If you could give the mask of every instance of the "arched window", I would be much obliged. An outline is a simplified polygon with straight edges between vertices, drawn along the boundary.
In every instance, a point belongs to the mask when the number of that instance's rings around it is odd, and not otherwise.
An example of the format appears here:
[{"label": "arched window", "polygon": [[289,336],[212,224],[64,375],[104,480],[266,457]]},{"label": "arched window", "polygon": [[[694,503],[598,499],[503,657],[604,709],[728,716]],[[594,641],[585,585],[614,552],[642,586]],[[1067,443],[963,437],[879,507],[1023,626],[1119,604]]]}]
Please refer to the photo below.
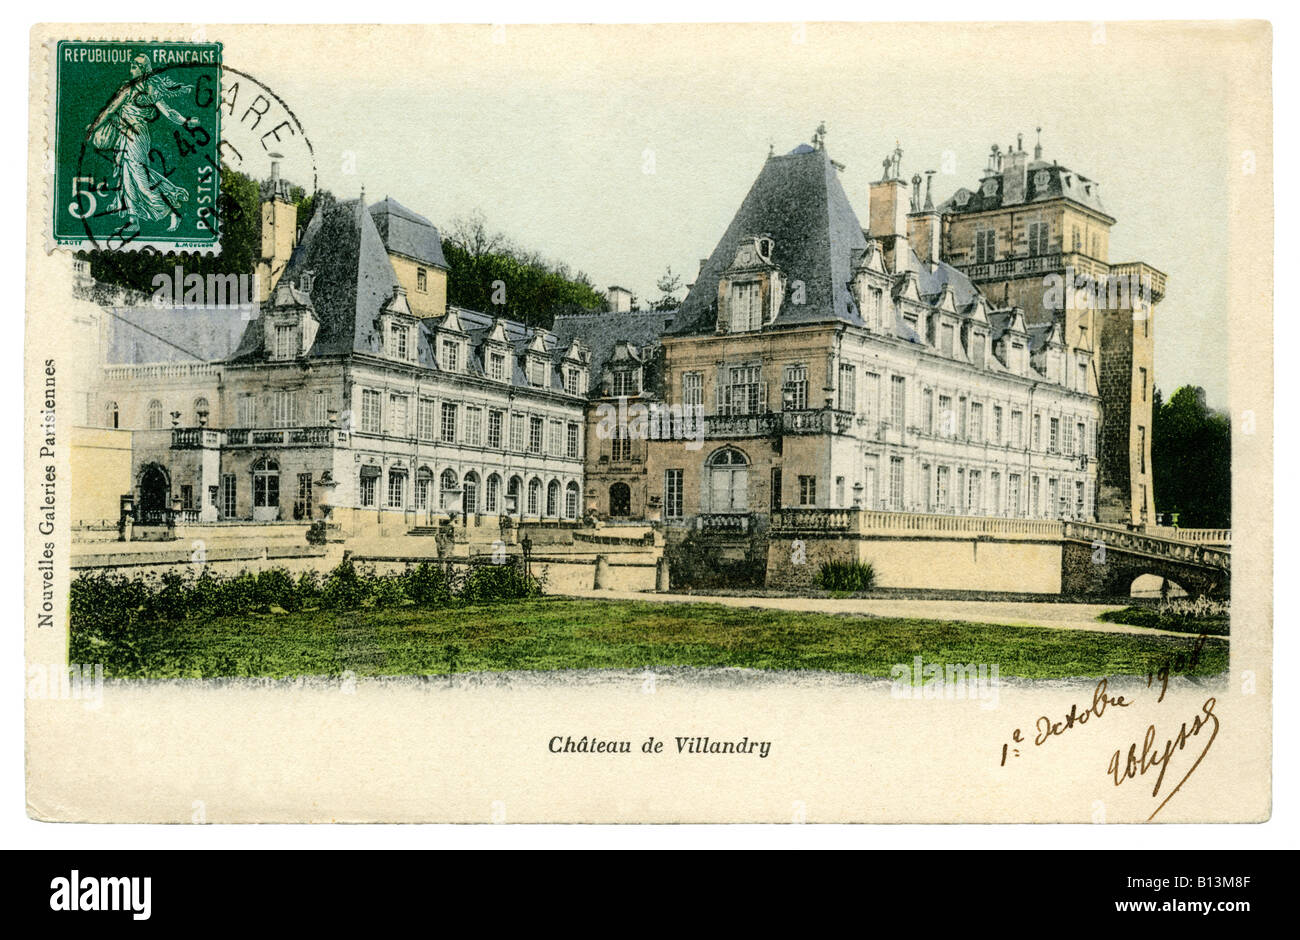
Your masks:
[{"label": "arched window", "polygon": [[463,509],[465,513],[478,513],[478,494],[479,480],[477,474],[471,471],[465,474],[463,485]]},{"label": "arched window", "polygon": [[628,517],[631,513],[631,494],[630,487],[625,483],[617,482],[610,486],[609,495],[609,514],[613,517]]},{"label": "arched window", "polygon": [[493,473],[487,478],[485,491],[484,510],[486,513],[493,514],[499,512],[499,501],[501,480],[498,474]]},{"label": "arched window", "polygon": [[445,510],[450,510],[454,511],[459,509],[458,502],[459,490],[457,474],[449,468],[442,472],[440,479],[440,509]]},{"label": "arched window", "polygon": [[118,405],[116,401],[108,401],[105,406],[105,422],[107,427],[118,429],[120,425],[120,414]]},{"label": "arched window", "polygon": [[724,448],[715,452],[708,460],[710,511],[715,512],[744,512],[748,510],[748,489],[749,461],[743,453],[732,448]]},{"label": "arched window", "polygon": [[528,491],[528,497],[527,514],[533,516],[538,516],[540,513],[540,508],[542,484],[539,478],[534,478],[529,482]]},{"label": "arched window", "polygon": [[559,516],[561,488],[559,480],[551,480],[547,487],[546,510],[546,516],[554,518]]},{"label": "arched window", "polygon": [[512,476],[509,482],[507,490],[507,502],[506,509],[508,513],[521,514],[523,509],[522,500],[522,482],[521,478],[517,476]]},{"label": "arched window", "polygon": [[254,463],[252,468],[253,476],[253,504],[255,508],[278,507],[279,503],[279,468],[278,461],[269,457],[263,457]]},{"label": "arched window", "polygon": [[208,400],[204,397],[197,397],[193,404],[195,420],[195,426],[202,426],[206,424],[210,415],[210,408]]},{"label": "arched window", "polygon": [[415,504],[417,509],[429,509],[429,493],[433,475],[430,467],[424,466],[417,469],[415,487]]},{"label": "arched window", "polygon": [[152,430],[161,429],[164,427],[164,423],[163,406],[160,400],[154,399],[148,403],[147,410],[147,418],[148,428]]},{"label": "arched window", "polygon": [[578,515],[580,492],[578,484],[572,481],[567,484],[565,492],[565,518],[570,519],[576,519]]},{"label": "arched window", "polygon": [[406,470],[398,468],[394,468],[389,471],[388,481],[387,506],[390,509],[400,510],[405,508],[405,492]]}]

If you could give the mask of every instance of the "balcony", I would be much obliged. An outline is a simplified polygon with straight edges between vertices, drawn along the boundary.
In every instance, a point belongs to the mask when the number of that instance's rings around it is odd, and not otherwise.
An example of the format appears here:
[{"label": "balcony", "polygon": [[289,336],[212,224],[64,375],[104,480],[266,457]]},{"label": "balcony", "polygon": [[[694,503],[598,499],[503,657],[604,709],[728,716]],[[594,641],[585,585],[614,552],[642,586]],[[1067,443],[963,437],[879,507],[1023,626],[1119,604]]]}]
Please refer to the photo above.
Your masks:
[{"label": "balcony", "polygon": [[241,428],[228,429],[224,432],[226,447],[243,447],[332,446],[345,444],[348,439],[348,432],[329,426],[274,428],[270,429],[260,428],[255,429]]},{"label": "balcony", "polygon": [[847,434],[852,429],[854,417],[852,412],[829,408],[774,412],[766,412],[751,414],[709,415],[704,417],[706,438],[771,437],[782,435],[829,434]]},{"label": "balcony", "polygon": [[171,448],[180,450],[191,449],[217,448],[221,446],[223,432],[217,429],[202,427],[191,427],[189,428],[173,428],[171,434]]},{"label": "balcony", "polygon": [[749,513],[702,513],[696,517],[697,528],[702,532],[708,534],[727,536],[746,536],[753,530],[753,515]]}]

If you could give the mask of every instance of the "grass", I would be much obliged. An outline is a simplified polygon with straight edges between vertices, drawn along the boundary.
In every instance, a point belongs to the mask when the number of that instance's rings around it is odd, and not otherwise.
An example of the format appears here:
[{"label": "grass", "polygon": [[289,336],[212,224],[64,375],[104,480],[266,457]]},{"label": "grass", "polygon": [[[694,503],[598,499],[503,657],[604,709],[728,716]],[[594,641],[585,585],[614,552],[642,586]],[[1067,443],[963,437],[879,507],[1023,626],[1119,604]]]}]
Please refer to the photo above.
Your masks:
[{"label": "grass", "polygon": [[[443,674],[472,671],[724,666],[771,670],[820,670],[888,677],[891,666],[922,656],[927,663],[998,663],[1002,677],[1052,678],[1142,675],[1189,653],[1196,639],[1189,638],[741,608],[712,604],[541,598],[430,610],[412,607],[342,612],[312,611],[151,624],[133,634],[130,657],[118,655],[119,645],[96,648],[74,635],[74,649],[88,661],[104,661],[106,675],[118,677],[180,677],[338,675],[349,670],[359,676]],[[1227,668],[1227,641],[1208,639],[1194,675],[1216,675]]]},{"label": "grass", "polygon": [[1156,606],[1132,606],[1119,610],[1103,612],[1098,620],[1198,635],[1202,633],[1212,636],[1228,636],[1230,632],[1229,610],[1226,604],[1204,598],[1194,600],[1180,599],[1165,601]]}]

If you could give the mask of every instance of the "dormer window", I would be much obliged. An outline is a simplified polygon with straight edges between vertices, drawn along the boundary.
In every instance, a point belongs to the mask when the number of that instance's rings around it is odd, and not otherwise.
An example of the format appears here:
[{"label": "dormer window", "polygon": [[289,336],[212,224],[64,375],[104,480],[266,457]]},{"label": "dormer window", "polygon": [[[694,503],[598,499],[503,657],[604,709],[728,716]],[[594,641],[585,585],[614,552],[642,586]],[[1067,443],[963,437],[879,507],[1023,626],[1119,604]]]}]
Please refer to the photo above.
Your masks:
[{"label": "dormer window", "polygon": [[443,371],[455,373],[461,371],[461,345],[458,341],[443,339],[440,345],[439,354],[439,366]]},{"label": "dormer window", "polygon": [[274,335],[273,358],[277,360],[286,360],[295,358],[299,353],[299,341],[300,331],[295,325],[281,324],[275,327]]},{"label": "dormer window", "polygon": [[422,267],[418,267],[416,275],[416,283],[417,291],[423,292],[427,292],[427,288],[428,279],[427,270]]},{"label": "dormer window", "polygon": [[756,281],[732,284],[730,302],[730,332],[736,333],[757,330],[761,325],[761,297],[760,284]]},{"label": "dormer window", "polygon": [[310,271],[306,271],[301,274],[299,278],[299,290],[304,293],[310,293],[313,287],[314,281],[314,273]]},{"label": "dormer window", "polygon": [[571,367],[566,369],[565,376],[565,388],[568,393],[572,395],[578,395],[583,394],[582,383],[582,370]]},{"label": "dormer window", "polygon": [[623,369],[614,371],[613,378],[614,397],[620,397],[636,396],[640,391],[639,370],[633,369]]},{"label": "dormer window", "polygon": [[391,357],[406,360],[409,356],[409,327],[399,324],[391,324],[389,334],[389,351]]},{"label": "dormer window", "polygon": [[538,358],[530,358],[528,365],[528,380],[531,386],[543,386],[545,383],[545,362]]}]

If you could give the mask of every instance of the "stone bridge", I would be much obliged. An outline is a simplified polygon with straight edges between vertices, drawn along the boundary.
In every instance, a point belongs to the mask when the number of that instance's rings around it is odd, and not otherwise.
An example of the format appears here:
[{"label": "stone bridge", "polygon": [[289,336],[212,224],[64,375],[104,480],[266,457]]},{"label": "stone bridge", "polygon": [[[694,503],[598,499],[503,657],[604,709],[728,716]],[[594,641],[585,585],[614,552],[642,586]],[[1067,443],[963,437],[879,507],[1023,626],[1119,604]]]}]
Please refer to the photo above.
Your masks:
[{"label": "stone bridge", "polygon": [[1062,560],[1062,593],[1069,595],[1129,595],[1134,579],[1147,574],[1167,579],[1181,587],[1190,595],[1228,596],[1230,586],[1230,550],[1198,541],[1130,531],[1122,528],[1077,522],[1064,522],[1063,527]]}]

